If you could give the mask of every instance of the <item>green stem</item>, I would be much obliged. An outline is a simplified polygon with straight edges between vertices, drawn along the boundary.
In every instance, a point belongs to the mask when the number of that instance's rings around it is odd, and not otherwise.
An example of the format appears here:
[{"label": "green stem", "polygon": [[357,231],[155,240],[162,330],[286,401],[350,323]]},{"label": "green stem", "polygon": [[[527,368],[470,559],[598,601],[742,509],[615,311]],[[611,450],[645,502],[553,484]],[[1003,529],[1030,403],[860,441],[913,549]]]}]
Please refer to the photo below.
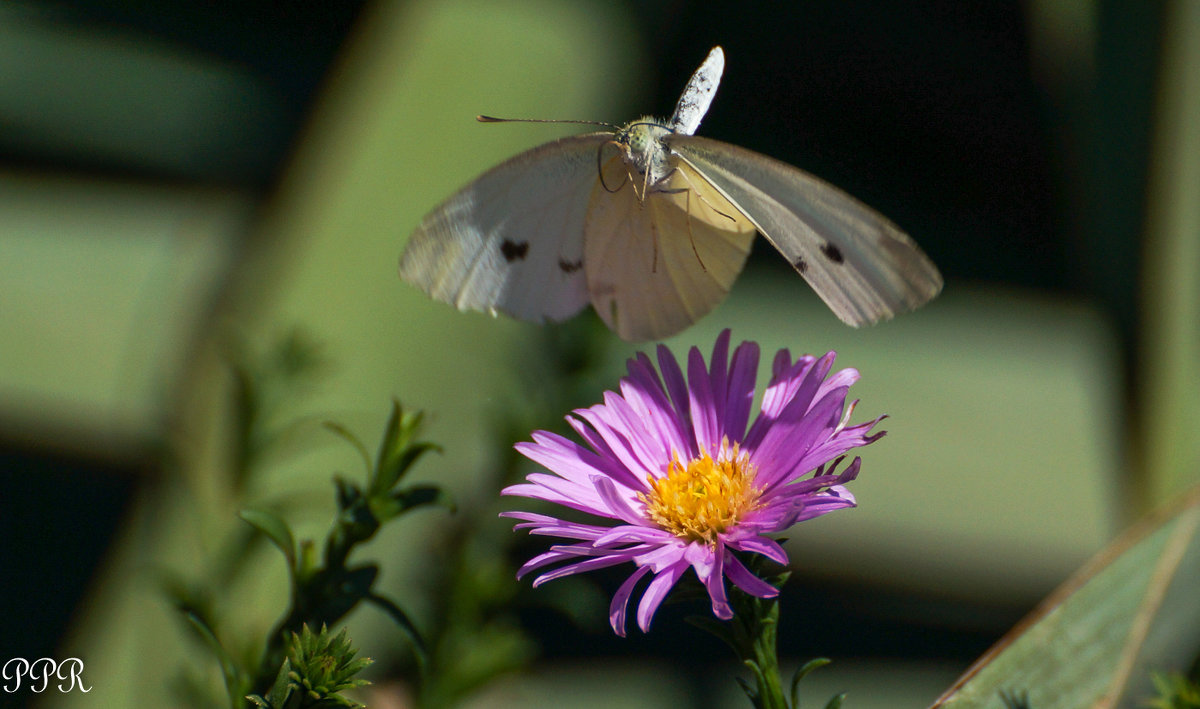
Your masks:
[{"label": "green stem", "polygon": [[777,655],[777,633],[779,609],[777,599],[760,599],[736,593],[733,636],[735,649],[741,660],[753,673],[757,692],[750,697],[758,709],[789,709],[781,683]]}]

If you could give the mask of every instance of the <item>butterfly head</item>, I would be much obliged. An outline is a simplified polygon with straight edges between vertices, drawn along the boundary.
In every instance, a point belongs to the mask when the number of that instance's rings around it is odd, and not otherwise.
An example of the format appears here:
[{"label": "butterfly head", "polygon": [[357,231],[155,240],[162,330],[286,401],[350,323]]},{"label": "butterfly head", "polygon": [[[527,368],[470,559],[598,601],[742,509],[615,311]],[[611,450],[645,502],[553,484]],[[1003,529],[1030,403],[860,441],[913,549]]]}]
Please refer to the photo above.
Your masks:
[{"label": "butterfly head", "polygon": [[624,126],[616,134],[614,142],[622,148],[624,161],[629,170],[632,183],[643,185],[651,189],[668,178],[671,170],[668,160],[669,151],[662,139],[673,132],[663,121],[646,115]]}]

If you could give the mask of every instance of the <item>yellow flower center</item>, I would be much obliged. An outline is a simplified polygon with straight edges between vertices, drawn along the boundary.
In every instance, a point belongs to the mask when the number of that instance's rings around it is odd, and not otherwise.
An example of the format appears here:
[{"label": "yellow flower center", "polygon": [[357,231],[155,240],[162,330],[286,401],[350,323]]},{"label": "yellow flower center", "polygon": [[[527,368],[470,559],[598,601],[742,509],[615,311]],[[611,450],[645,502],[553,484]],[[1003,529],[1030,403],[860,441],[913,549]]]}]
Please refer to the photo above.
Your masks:
[{"label": "yellow flower center", "polygon": [[666,477],[648,477],[649,492],[639,494],[649,518],[665,530],[682,540],[715,543],[717,535],[735,526],[744,515],[760,507],[759,496],[761,491],[753,486],[755,472],[746,455],[740,452],[736,443],[731,450],[724,441],[715,461],[707,452],[683,465],[677,457],[670,463]]}]

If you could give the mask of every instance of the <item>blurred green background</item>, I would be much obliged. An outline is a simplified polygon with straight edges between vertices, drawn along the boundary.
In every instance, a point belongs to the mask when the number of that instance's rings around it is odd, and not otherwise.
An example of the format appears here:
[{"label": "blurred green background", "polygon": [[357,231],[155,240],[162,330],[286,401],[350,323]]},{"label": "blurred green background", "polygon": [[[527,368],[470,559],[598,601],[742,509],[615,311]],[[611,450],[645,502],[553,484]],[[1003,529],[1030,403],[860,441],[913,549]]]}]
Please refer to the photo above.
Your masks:
[{"label": "blurred green background", "polygon": [[[372,443],[393,397],[431,414],[427,436],[446,448],[414,473],[451,490],[469,511],[497,495],[485,470],[498,459],[494,420],[536,396],[530,351],[544,341],[537,327],[434,304],[394,274],[405,238],[426,211],[482,170],[570,127],[476,124],[475,114],[625,121],[643,113],[668,114],[690,73],[715,43],[726,48],[726,76],[701,133],[781,158],[840,186],[901,224],[942,268],[946,291],[924,310],[860,331],[844,328],[762,240],[726,304],[668,344],[707,348],[723,327],[772,351],[839,352],[839,365],[861,369],[859,417],[888,413],[888,437],[865,452],[856,511],[824,518],[789,535],[794,569],[780,643],[791,662],[826,653],[838,661],[812,678],[814,699],[849,688],[853,707],[924,706],[1024,612],[1130,521],[1195,481],[1200,445],[1189,424],[1200,414],[1200,3],[1045,0],[1006,2],[819,0],[797,3],[487,1],[146,3],[129,0],[13,0],[0,6],[0,600],[5,620],[0,657],[81,656],[93,693],[37,697],[42,706],[165,706],[169,680],[182,664],[215,673],[215,663],[184,636],[156,584],[162,569],[197,576],[243,500],[290,498],[300,534],[320,535],[331,513],[328,479],[334,470],[356,471],[353,453],[316,424],[334,418]],[[742,706],[722,648],[703,644],[669,611],[648,635],[617,641],[607,629],[533,623],[545,651],[532,670],[476,697],[474,706]],[[219,358],[233,336],[261,349],[296,328],[319,345],[323,373],[291,415],[303,421],[249,490],[235,491],[222,472],[229,453],[221,405],[230,385]],[[389,591],[419,617],[430,601],[418,580],[445,513],[424,512],[373,543]],[[278,612],[284,572],[279,559],[264,551],[235,621],[266,630]],[[400,635],[366,610],[351,619],[352,635],[384,679],[404,652]],[[584,406],[614,384],[632,347],[601,335],[602,376]],[[555,427],[564,410],[532,425]]]}]

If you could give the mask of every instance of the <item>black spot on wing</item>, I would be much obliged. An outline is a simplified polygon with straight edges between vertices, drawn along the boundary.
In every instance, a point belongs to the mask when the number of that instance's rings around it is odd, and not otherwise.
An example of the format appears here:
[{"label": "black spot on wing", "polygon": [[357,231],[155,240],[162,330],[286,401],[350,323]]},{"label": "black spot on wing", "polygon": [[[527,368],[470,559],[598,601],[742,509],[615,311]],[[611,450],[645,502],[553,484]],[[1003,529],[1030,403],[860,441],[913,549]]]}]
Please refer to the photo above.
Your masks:
[{"label": "black spot on wing", "polygon": [[844,262],[844,257],[840,249],[830,242],[825,242],[820,248],[821,253],[832,262],[835,263],[840,264]]},{"label": "black spot on wing", "polygon": [[529,242],[516,242],[506,239],[500,244],[500,250],[507,262],[511,262],[520,260],[524,260],[527,255],[529,246]]},{"label": "black spot on wing", "polygon": [[807,271],[808,265],[804,258],[800,257],[792,264],[794,268],[798,273],[803,274]]},{"label": "black spot on wing", "polygon": [[560,268],[563,272],[568,274],[576,272],[581,268],[583,264],[582,260],[578,260],[571,262],[561,259],[557,262]]}]

